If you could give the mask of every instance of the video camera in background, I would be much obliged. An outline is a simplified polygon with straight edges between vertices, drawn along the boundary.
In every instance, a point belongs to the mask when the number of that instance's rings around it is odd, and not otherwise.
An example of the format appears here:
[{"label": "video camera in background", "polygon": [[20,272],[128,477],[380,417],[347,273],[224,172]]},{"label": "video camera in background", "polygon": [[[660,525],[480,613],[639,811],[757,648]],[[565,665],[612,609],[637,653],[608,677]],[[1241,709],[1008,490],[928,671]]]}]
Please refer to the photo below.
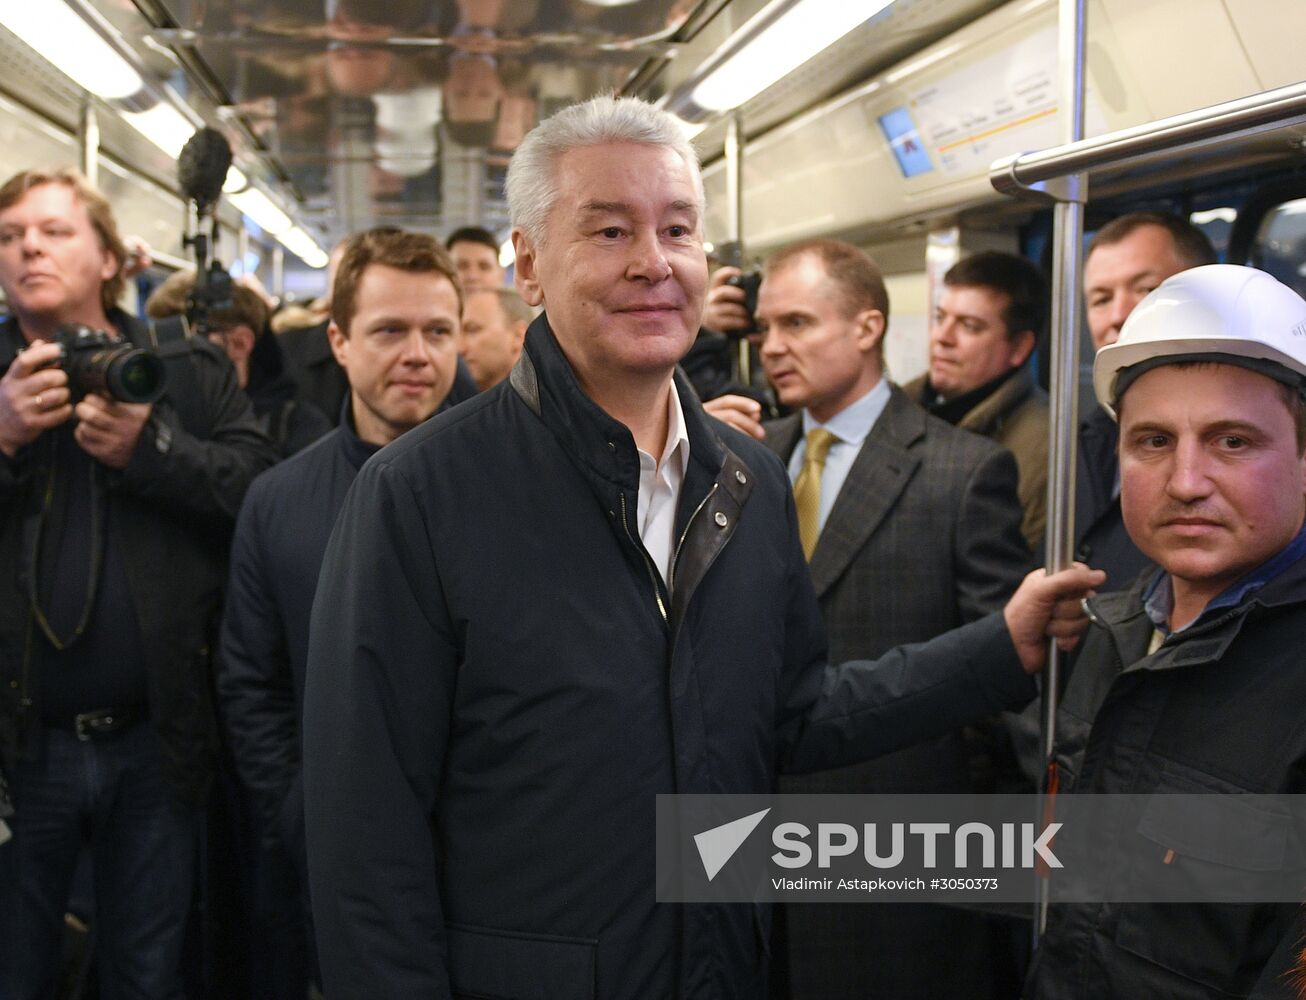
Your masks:
[{"label": "video camera in background", "polygon": [[[195,231],[184,238],[184,245],[193,248],[196,264],[196,281],[187,302],[186,318],[197,336],[207,336],[211,329],[210,316],[214,310],[232,308],[232,280],[226,269],[216,258],[210,260],[210,249],[216,249],[218,230],[215,209],[232,162],[232,150],[226,138],[217,130],[206,127],[198,130],[185,144],[178,159],[178,180],[183,194],[195,206]],[[204,232],[206,220],[210,231]]]}]

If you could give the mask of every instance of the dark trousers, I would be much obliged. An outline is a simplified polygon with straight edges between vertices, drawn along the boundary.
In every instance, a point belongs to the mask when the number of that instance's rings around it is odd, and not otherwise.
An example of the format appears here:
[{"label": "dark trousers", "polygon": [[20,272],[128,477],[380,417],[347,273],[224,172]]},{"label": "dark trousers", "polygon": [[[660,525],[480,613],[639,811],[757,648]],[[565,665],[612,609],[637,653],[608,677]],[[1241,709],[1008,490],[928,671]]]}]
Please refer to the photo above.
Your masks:
[{"label": "dark trousers", "polygon": [[70,887],[83,844],[89,846],[94,874],[96,952],[100,1000],[178,1000],[182,995],[179,973],[180,956],[193,885],[199,813],[179,805],[162,779],[159,741],[151,726],[144,722],[125,732],[93,742],[79,742],[71,732],[48,730],[41,735],[36,759],[19,762],[10,776],[15,810],[12,841],[0,847],[0,1000],[44,1000],[52,995]]}]

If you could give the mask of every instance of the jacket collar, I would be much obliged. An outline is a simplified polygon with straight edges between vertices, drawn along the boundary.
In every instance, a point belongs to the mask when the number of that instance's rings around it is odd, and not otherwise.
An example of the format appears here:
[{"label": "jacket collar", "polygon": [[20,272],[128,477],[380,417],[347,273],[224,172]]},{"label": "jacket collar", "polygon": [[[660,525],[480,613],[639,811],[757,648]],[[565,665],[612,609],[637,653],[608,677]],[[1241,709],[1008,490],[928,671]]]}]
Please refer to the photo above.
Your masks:
[{"label": "jacket collar", "polygon": [[[529,327],[522,355],[509,377],[514,389],[587,472],[610,485],[634,493],[638,490],[639,464],[633,436],[627,427],[606,413],[583,392],[548,323],[547,316],[542,314]],[[677,371],[672,384],[680,399],[690,446],[690,462],[684,485],[689,488],[696,472],[716,476],[727,454],[684,375]]]},{"label": "jacket collar", "polygon": [[[557,440],[569,459],[574,462],[611,518],[618,535],[633,541],[638,535],[634,523],[639,467],[633,436],[625,426],[611,417],[581,391],[574,373],[558,345],[544,314],[529,327],[523,351],[508,378],[514,391]],[[667,623],[673,635],[679,630],[696,589],[733,536],[753,487],[754,473],[722,443],[683,373],[676,372],[673,391],[678,391],[690,445],[690,459],[681,488],[676,527],[680,540],[673,556],[670,617]],[[626,524],[618,529],[616,509],[625,510]],[[654,585],[663,593],[660,579]]]},{"label": "jacket collar", "polygon": [[1306,559],[1300,559],[1260,588],[1246,595],[1237,605],[1201,618],[1187,629],[1171,635],[1155,654],[1131,657],[1130,653],[1146,647],[1154,627],[1144,608],[1145,595],[1156,579],[1156,574],[1145,574],[1128,589],[1097,596],[1087,602],[1092,622],[1109,633],[1121,655],[1124,672],[1146,669],[1154,670],[1201,665],[1221,659],[1254,608],[1277,609],[1306,603]]},{"label": "jacket collar", "polygon": [[349,396],[347,396],[340,419],[338,441],[339,447],[346,459],[355,470],[360,469],[365,462],[380,450],[381,446],[361,439],[356,432]]},{"label": "jacket collar", "polygon": [[1031,376],[1029,365],[1026,364],[1000,385],[994,392],[973,408],[956,425],[983,436],[994,436],[1008,415],[1038,391]]}]

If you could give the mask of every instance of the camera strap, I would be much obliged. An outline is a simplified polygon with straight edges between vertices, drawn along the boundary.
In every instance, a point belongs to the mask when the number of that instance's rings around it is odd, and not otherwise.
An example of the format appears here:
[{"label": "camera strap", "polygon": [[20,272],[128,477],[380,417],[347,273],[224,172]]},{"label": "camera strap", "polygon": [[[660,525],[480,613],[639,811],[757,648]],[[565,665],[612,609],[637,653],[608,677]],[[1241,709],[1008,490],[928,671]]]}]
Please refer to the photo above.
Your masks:
[{"label": "camera strap", "polygon": [[[63,628],[51,620],[56,609],[46,604],[56,602],[53,593],[42,594],[43,585],[49,584],[56,569],[53,556],[45,551],[47,544],[58,544],[57,539],[46,539],[52,521],[59,522],[67,512],[55,509],[59,493],[65,502],[68,490],[76,487],[70,482],[59,483],[59,472],[77,474],[59,458],[60,447],[72,447],[71,436],[65,441],[55,435],[46,434],[44,444],[49,451],[48,473],[41,495],[37,517],[24,526],[31,531],[23,546],[27,564],[24,569],[32,618],[53,648],[62,651],[74,643],[87,629],[94,608],[106,543],[105,508],[107,501],[100,471],[94,462],[86,462],[86,498],[90,515],[88,531],[89,547],[85,567],[85,590],[77,613],[70,617],[65,607],[58,617]],[[74,577],[81,573],[73,570]]]},{"label": "camera strap", "polygon": [[183,426],[191,435],[206,439],[212,431],[210,416],[200,404],[202,397],[199,377],[194,356],[195,347],[189,325],[184,315],[149,321],[148,330],[151,346],[167,366],[168,379],[165,397],[177,412]]}]

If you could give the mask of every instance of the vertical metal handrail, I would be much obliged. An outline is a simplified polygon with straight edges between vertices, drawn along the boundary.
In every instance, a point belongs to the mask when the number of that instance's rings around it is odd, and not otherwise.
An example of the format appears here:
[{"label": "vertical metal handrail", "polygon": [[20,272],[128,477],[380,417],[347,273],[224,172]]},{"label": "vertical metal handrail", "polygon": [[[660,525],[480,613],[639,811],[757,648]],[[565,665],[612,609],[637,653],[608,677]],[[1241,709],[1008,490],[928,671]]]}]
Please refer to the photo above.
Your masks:
[{"label": "vertical metal handrail", "polygon": [[[743,245],[743,170],[744,140],[740,114],[736,111],[727,118],[724,150],[727,193],[727,231],[730,241],[740,254],[740,263],[743,267],[742,249]],[[743,385],[752,385],[752,372],[750,346],[747,338],[739,337],[736,342],[738,374]]]},{"label": "vertical metal handrail", "polygon": [[84,94],[80,109],[77,134],[80,170],[94,188],[98,184],[98,166],[100,146],[100,131],[97,112],[91,95]]},{"label": "vertical metal handrail", "polygon": [[[1045,548],[1049,573],[1070,567],[1073,559],[1073,524],[1077,430],[1077,405],[1083,218],[1086,178],[1075,174],[1061,189],[1054,211],[1054,250],[1050,333],[1051,419]],[[1059,114],[1063,142],[1072,143],[1083,139],[1085,66],[1086,0],[1061,0],[1059,15]],[[1063,656],[1052,640],[1041,692],[1041,751],[1049,772],[1055,743],[1057,702]],[[1045,929],[1050,892],[1050,880],[1039,877],[1033,934],[1035,945]],[[1046,815],[1046,797],[1056,790],[1049,787],[1040,798],[1040,811]]]}]

